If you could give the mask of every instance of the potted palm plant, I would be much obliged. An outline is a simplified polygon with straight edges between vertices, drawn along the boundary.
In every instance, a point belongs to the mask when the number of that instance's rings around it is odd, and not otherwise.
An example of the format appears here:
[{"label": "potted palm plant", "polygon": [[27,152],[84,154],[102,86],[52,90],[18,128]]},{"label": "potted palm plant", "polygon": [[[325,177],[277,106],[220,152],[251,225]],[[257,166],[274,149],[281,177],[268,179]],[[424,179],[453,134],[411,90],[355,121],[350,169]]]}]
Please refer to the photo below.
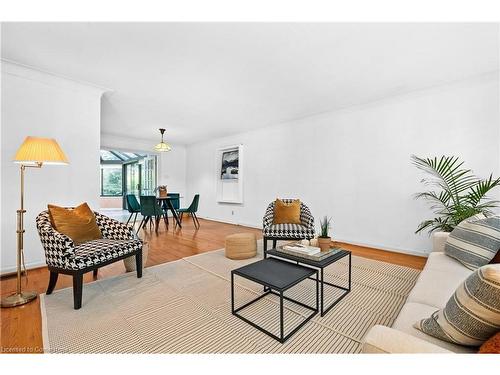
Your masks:
[{"label": "potted palm plant", "polygon": [[500,185],[500,178],[493,179],[492,175],[485,179],[481,179],[475,176],[471,170],[463,167],[464,162],[460,161],[458,157],[444,156],[425,159],[412,155],[412,162],[418,168],[429,175],[420,181],[425,185],[433,188],[433,190],[417,193],[414,199],[424,199],[430,203],[430,207],[437,216],[419,223],[415,234],[427,229],[430,234],[437,231],[450,232],[463,220],[480,213],[487,215],[492,214],[491,209],[498,206],[498,201],[489,199],[486,195],[493,189]]},{"label": "potted palm plant", "polygon": [[331,219],[326,216],[324,216],[320,221],[320,234],[318,237],[318,244],[322,252],[326,251],[330,249],[331,242],[331,238],[329,235],[329,230],[331,227]]}]

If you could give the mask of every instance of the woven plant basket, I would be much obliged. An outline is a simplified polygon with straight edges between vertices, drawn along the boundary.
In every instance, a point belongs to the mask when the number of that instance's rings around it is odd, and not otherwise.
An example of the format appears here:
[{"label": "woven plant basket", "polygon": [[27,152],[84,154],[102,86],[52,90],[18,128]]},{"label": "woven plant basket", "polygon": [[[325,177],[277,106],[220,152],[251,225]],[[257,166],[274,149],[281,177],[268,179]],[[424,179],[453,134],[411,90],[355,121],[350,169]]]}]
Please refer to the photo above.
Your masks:
[{"label": "woven plant basket", "polygon": [[[123,260],[125,267],[126,271],[129,272],[136,271],[136,263],[135,256],[130,256],[132,257],[128,257]],[[144,241],[142,251],[143,251],[143,255],[142,259],[143,267],[144,269],[146,266],[147,259],[148,257],[149,245],[146,241],[145,243]]]}]

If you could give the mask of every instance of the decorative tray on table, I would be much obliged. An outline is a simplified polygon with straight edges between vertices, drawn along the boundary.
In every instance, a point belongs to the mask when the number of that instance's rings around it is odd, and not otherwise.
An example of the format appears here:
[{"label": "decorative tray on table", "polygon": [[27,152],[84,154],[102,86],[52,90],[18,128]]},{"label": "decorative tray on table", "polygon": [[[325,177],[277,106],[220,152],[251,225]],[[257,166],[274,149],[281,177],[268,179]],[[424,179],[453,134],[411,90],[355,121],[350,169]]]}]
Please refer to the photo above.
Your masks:
[{"label": "decorative tray on table", "polygon": [[295,243],[291,243],[276,247],[276,250],[283,253],[316,261],[320,261],[342,250],[338,247],[329,248],[331,249],[321,252],[320,248],[311,246],[304,245],[299,242]]}]

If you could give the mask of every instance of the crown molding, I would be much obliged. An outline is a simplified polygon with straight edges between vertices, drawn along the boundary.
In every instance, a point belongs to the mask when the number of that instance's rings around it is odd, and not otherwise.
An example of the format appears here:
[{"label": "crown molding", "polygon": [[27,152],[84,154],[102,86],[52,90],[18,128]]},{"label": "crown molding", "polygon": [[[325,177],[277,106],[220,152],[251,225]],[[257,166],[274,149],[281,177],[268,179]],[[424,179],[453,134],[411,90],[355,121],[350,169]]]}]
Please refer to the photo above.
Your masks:
[{"label": "crown molding", "polygon": [[11,60],[3,58],[0,58],[2,74],[7,74],[24,79],[35,81],[51,86],[72,91],[85,91],[96,94],[100,96],[107,92],[113,92],[113,90],[108,88],[91,83],[77,80],[51,72],[27,65]]}]

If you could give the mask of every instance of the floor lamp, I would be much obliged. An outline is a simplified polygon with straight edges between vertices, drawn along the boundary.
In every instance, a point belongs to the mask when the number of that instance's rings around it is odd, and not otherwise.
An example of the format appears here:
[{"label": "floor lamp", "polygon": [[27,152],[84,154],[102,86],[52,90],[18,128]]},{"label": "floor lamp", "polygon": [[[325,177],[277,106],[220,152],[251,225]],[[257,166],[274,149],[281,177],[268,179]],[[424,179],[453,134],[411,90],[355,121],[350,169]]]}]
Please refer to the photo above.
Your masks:
[{"label": "floor lamp", "polygon": [[25,212],[24,205],[24,174],[26,168],[41,168],[43,164],[68,164],[68,161],[64,153],[58,144],[54,139],[33,137],[28,136],[18,150],[14,158],[14,162],[20,164],[20,208],[17,212],[17,282],[16,293],[1,299],[1,307],[12,307],[25,304],[33,300],[37,297],[37,293],[33,291],[22,291],[21,286],[21,266],[24,261],[23,245],[24,229],[24,216]]}]

